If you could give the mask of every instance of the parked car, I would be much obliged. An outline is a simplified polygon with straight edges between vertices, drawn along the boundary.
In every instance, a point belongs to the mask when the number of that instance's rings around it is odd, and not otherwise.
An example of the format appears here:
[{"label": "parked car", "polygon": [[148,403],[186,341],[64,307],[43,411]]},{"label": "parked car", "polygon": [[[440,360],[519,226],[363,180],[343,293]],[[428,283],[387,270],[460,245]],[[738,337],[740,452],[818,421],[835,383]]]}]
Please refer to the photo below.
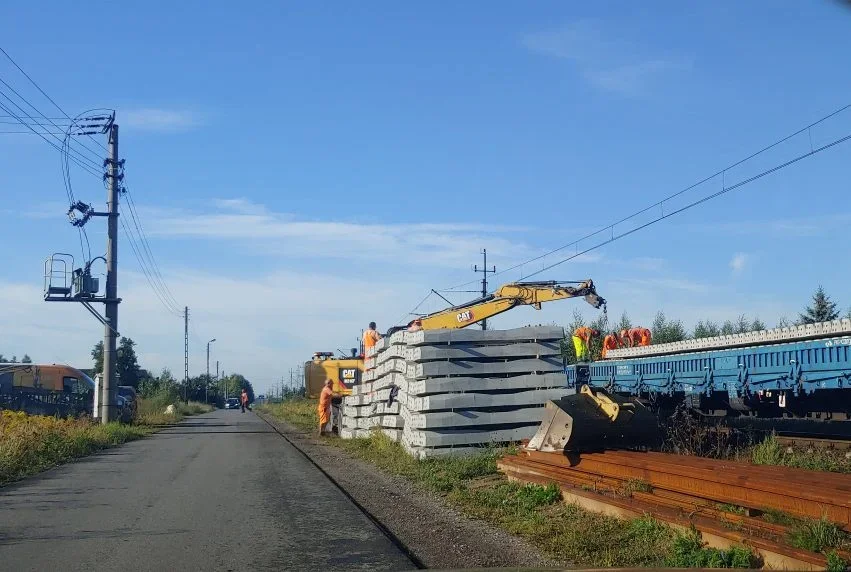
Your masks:
[{"label": "parked car", "polygon": [[131,386],[118,386],[117,391],[118,395],[125,399],[128,403],[134,418],[136,414],[138,409],[138,396],[136,390]]},{"label": "parked car", "polygon": [[240,403],[238,398],[228,398],[225,403],[224,409],[239,409],[240,407]]},{"label": "parked car", "polygon": [[116,401],[117,411],[118,411],[117,416],[118,421],[125,423],[129,423],[133,420],[135,413],[133,406],[129,400],[122,396],[117,394],[115,397]]}]

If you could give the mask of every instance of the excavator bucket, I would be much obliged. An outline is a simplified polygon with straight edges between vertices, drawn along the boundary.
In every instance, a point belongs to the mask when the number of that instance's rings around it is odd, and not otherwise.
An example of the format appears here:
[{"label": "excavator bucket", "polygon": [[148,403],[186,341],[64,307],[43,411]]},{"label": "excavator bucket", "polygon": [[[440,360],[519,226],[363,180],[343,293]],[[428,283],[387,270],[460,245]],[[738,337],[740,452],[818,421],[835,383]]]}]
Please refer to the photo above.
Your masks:
[{"label": "excavator bucket", "polygon": [[658,443],[659,437],[657,417],[640,402],[627,399],[584,385],[579,393],[546,403],[545,414],[538,431],[528,444],[526,449],[551,452],[589,452],[609,449],[650,447]]}]

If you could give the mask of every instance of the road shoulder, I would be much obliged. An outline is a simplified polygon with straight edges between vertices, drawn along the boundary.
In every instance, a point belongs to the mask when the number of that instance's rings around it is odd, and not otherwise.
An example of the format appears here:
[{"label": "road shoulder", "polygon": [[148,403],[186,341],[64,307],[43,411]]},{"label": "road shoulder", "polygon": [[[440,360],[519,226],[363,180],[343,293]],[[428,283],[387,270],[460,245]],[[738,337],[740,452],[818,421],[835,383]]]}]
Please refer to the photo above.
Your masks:
[{"label": "road shoulder", "polygon": [[450,507],[442,498],[418,487],[403,478],[388,474],[368,463],[354,458],[343,450],[323,442],[316,436],[299,430],[285,422],[262,413],[260,417],[271,424],[332,478],[359,504],[394,535],[425,567],[442,569],[488,567],[539,567],[556,565],[536,548],[523,540],[483,522],[468,518]]}]

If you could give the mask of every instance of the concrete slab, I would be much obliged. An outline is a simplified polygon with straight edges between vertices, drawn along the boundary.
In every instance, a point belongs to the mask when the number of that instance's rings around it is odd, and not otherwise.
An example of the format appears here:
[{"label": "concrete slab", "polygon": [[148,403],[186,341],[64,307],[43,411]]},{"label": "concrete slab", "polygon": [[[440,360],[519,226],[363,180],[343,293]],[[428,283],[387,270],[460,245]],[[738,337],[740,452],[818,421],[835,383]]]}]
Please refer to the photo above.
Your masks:
[{"label": "concrete slab", "polygon": [[560,355],[560,345],[558,341],[546,341],[544,342],[525,342],[503,345],[492,345],[458,344],[434,346],[418,346],[408,347],[405,357],[408,361],[421,362],[437,360],[483,360],[491,358],[535,358],[555,356]]},{"label": "concrete slab", "polygon": [[399,415],[385,415],[381,417],[381,423],[382,427],[395,428],[401,429],[405,426],[404,419]]},{"label": "concrete slab", "polygon": [[406,341],[409,346],[435,344],[446,344],[464,342],[478,342],[483,344],[491,342],[497,343],[554,340],[561,340],[564,336],[564,328],[553,326],[534,326],[505,330],[489,330],[485,331],[470,329],[423,330],[416,332],[407,332]]},{"label": "concrete slab", "polygon": [[459,411],[419,413],[405,409],[402,415],[404,426],[414,429],[480,427],[488,425],[500,425],[520,423],[540,423],[543,417],[545,409],[542,405],[529,407],[508,411],[487,412],[475,411]]},{"label": "concrete slab", "polygon": [[478,431],[469,429],[463,430],[452,429],[434,430],[419,430],[406,428],[403,432],[403,441],[414,447],[434,447],[460,445],[485,444],[500,444],[510,442],[518,442],[523,439],[531,438],[537,430],[539,424],[529,424],[531,425],[494,430],[482,430]]},{"label": "concrete slab", "polygon": [[566,385],[567,379],[563,372],[556,373],[520,375],[511,377],[451,377],[406,381],[405,390],[409,395],[418,396],[454,392],[479,391],[560,388]]},{"label": "concrete slab", "polygon": [[543,373],[562,372],[564,368],[561,358],[550,357],[538,359],[521,359],[508,361],[484,363],[468,361],[438,362],[412,363],[408,366],[406,376],[409,380],[449,376],[472,376],[476,375],[487,376],[515,374]]},{"label": "concrete slab", "polygon": [[382,431],[388,438],[395,442],[400,442],[402,437],[402,429],[383,428]]},{"label": "concrete slab", "polygon": [[551,400],[559,399],[568,394],[564,388],[540,390],[531,390],[505,394],[465,393],[441,394],[419,397],[408,397],[406,407],[413,412],[422,412],[434,410],[466,409],[496,407],[519,407],[533,405],[542,405]]}]

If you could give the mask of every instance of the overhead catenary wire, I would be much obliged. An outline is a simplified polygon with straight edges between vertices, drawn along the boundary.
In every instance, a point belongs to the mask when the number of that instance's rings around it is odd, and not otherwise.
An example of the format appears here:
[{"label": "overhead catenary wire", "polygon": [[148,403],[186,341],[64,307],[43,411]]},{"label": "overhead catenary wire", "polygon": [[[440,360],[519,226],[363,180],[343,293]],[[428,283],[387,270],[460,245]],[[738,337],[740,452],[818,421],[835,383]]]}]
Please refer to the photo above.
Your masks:
[{"label": "overhead catenary wire", "polygon": [[[723,175],[728,171],[772,149],[777,147],[846,111],[851,109],[851,104],[847,104],[790,134],[771,143],[743,158],[707,176],[696,182],[614,222],[575,240],[539,255],[515,264],[497,272],[495,276],[507,273],[566,249],[631,219],[651,211],[709,181]],[[478,283],[477,279],[443,289],[443,292],[456,290],[463,287]]]},{"label": "overhead catenary wire", "polygon": [[722,189],[708,196],[703,197],[675,210],[664,214],[651,221],[612,237],[603,242],[588,248],[522,277],[521,281],[556,267],[566,262],[619,239],[632,234],[642,229],[690,209],[768,175],[783,169],[804,159],[851,140],[851,133],[833,141],[759,173],[730,186],[726,186]]},{"label": "overhead catenary wire", "polygon": [[[851,104],[847,104],[826,115],[804,127],[774,142],[689,186],[653,203],[653,204],[571,242],[497,272],[495,276],[506,273],[573,246],[577,247],[576,253],[528,274],[520,276],[519,280],[524,280],[537,275],[645,228],[745,185],[847,141],[851,138],[851,134],[840,137],[818,148],[812,148],[811,129],[850,109]],[[802,154],[732,185],[727,185],[724,178],[728,170],[741,165],[767,151],[780,145],[805,132],[810,134],[810,151]],[[628,231],[615,235],[614,227],[637,216],[663,206],[666,202],[720,176],[722,180],[722,189],[679,208],[662,214],[654,219]],[[590,238],[611,230],[610,238],[580,251],[578,247],[579,243]],[[478,280],[470,280],[442,290],[440,292],[458,292],[460,288],[478,283]],[[411,314],[431,295],[431,291],[413,310]]]}]

